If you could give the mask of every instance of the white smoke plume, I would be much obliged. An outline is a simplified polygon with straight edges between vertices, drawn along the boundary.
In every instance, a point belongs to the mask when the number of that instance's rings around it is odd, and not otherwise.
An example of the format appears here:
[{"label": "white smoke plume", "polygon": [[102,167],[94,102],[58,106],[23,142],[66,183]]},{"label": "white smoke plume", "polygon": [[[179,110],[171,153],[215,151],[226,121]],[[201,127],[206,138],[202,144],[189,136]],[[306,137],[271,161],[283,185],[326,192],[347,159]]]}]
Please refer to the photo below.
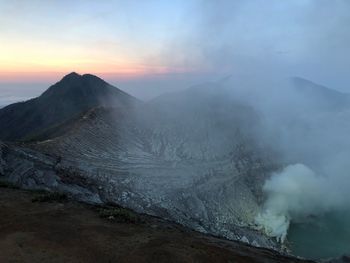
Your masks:
[{"label": "white smoke plume", "polygon": [[286,239],[287,233],[291,220],[302,220],[310,216],[316,216],[326,212],[346,207],[345,193],[340,188],[336,191],[336,186],[329,177],[317,175],[308,167],[302,164],[294,164],[286,167],[280,172],[273,174],[265,183],[263,189],[267,196],[266,201],[262,210],[256,217],[255,221],[259,229],[265,232],[268,236],[275,237],[279,242],[283,243]]}]

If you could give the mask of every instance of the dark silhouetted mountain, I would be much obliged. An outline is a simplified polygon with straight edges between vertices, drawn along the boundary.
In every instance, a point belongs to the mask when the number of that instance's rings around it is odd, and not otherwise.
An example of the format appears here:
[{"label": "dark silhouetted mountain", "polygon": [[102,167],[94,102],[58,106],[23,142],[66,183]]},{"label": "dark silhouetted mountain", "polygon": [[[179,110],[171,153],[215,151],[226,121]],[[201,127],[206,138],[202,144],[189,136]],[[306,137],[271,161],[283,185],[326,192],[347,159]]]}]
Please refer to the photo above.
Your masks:
[{"label": "dark silhouetted mountain", "polygon": [[67,75],[60,81],[53,85],[40,96],[36,98],[26,101],[12,104],[0,110],[0,139],[9,141],[26,139],[51,127],[67,121],[75,117],[92,108],[101,106],[110,107],[121,107],[126,108],[138,103],[137,99],[114,87],[103,80],[93,75],[87,74],[81,75],[74,72]]}]

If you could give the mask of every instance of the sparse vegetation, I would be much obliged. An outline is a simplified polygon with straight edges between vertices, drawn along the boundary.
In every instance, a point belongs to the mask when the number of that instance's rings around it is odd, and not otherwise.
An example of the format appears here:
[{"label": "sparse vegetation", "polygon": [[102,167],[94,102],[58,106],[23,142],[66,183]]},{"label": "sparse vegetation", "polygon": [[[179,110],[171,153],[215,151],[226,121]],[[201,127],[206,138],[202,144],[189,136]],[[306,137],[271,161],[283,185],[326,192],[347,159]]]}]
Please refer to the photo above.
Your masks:
[{"label": "sparse vegetation", "polygon": [[52,192],[40,191],[39,193],[38,191],[32,199],[32,202],[63,202],[67,201],[68,198],[67,195],[63,194],[64,193]]},{"label": "sparse vegetation", "polygon": [[5,188],[18,189],[19,187],[10,182],[4,181],[0,181],[0,186],[1,188]]},{"label": "sparse vegetation", "polygon": [[103,207],[99,208],[98,212],[100,217],[122,223],[141,223],[142,221],[139,215],[138,215],[130,210],[121,207],[113,206],[106,206],[108,207]]}]

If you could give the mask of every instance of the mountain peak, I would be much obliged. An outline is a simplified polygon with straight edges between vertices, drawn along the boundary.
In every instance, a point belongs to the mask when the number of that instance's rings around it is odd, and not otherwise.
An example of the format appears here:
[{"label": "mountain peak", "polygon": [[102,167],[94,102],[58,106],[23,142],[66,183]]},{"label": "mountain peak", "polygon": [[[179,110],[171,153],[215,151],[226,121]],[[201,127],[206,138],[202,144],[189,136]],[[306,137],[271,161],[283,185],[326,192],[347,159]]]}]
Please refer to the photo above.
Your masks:
[{"label": "mountain peak", "polygon": [[88,81],[90,84],[94,84],[107,85],[107,83],[102,79],[92,74],[85,74],[81,75],[75,72],[71,72],[63,77],[57,84],[63,83],[67,85],[74,86],[80,85],[81,83],[85,83],[85,85]]},{"label": "mountain peak", "polygon": [[72,72],[68,74],[63,77],[62,80],[73,79],[77,79],[81,77],[81,75],[75,72]]},{"label": "mountain peak", "polygon": [[349,94],[338,91],[334,89],[331,89],[322,85],[317,84],[309,80],[303,78],[297,77],[293,77],[292,80],[293,85],[292,88],[300,94],[303,98],[308,100],[308,105],[315,105],[319,108],[330,110],[338,110],[343,109],[348,107],[350,100]]},{"label": "mountain peak", "polygon": [[309,80],[304,78],[295,76],[296,77],[292,77],[291,79],[296,88],[298,88],[300,89],[313,87],[314,88],[328,89],[326,87]]},{"label": "mountain peak", "polygon": [[71,72],[63,77],[63,78],[43,93],[41,97],[45,97],[52,96],[59,97],[61,98],[65,96],[71,98],[79,96],[100,96],[100,95],[104,96],[109,93],[118,90],[114,87],[113,87],[106,82],[100,78],[94,75],[90,74],[85,74],[81,75],[75,72]]},{"label": "mountain peak", "polygon": [[133,97],[113,86],[96,76],[89,74],[81,75],[75,72],[72,72],[50,87],[38,97],[22,103],[10,105],[0,110],[0,122],[3,126],[0,130],[0,138],[7,140],[15,140],[22,139],[28,136],[34,135],[54,125],[60,124],[89,110],[96,107],[114,107],[130,109],[139,102]]},{"label": "mountain peak", "polygon": [[321,85],[306,79],[299,77],[293,77],[292,80],[295,89],[299,91],[306,92],[314,95],[318,94],[322,94],[325,96],[332,96],[336,95],[340,96],[345,95],[345,94],[337,90],[328,88],[328,87]]},{"label": "mountain peak", "polygon": [[88,74],[83,74],[82,77],[85,78],[89,78],[100,79],[102,78],[100,78],[95,75],[87,73]]}]

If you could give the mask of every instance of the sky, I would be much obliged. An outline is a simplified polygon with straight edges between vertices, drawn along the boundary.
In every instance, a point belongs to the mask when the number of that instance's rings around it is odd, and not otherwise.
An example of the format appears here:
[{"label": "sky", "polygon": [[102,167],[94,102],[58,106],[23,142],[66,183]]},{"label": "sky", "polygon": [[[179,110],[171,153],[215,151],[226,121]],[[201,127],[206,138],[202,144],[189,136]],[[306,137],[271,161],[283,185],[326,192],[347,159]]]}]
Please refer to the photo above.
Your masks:
[{"label": "sky", "polygon": [[0,105],[36,96],[69,72],[88,73],[95,74],[122,89],[142,99],[149,99],[159,94],[185,88],[198,83],[217,80],[228,75],[265,75],[282,77],[301,76],[335,89],[350,92],[348,71],[350,64],[350,1],[346,0],[176,0],[114,0],[30,0],[0,0]]}]

